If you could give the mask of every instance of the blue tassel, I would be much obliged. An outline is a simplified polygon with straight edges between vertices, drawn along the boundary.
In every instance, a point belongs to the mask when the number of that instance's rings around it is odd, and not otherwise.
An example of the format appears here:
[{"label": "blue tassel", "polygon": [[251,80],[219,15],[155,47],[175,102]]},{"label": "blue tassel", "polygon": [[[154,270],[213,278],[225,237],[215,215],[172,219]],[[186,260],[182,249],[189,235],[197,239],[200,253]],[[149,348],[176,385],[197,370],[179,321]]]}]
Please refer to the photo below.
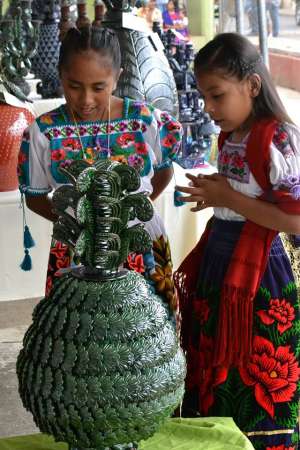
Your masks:
[{"label": "blue tassel", "polygon": [[182,201],[181,201],[177,199],[183,195],[180,191],[175,190],[174,193],[174,206],[179,207],[179,206],[183,206],[185,203]]},{"label": "blue tassel", "polygon": [[32,264],[31,255],[30,257],[28,249],[25,249],[25,255],[23,260],[20,266],[22,270],[26,271],[30,271],[32,268]]},{"label": "blue tassel", "polygon": [[24,231],[24,241],[23,239],[24,244],[24,248],[27,249],[31,248],[35,246],[35,243],[33,239],[28,226],[26,225],[25,224]]}]

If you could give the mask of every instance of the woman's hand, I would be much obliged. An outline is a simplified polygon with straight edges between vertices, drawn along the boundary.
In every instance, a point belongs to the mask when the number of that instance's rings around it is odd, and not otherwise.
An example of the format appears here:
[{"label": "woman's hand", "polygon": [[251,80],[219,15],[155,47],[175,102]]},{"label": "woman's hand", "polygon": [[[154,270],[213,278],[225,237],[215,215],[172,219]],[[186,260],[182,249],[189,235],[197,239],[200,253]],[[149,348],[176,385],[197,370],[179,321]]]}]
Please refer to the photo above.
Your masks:
[{"label": "woman's hand", "polygon": [[190,174],[185,175],[191,180],[188,187],[176,186],[176,190],[184,193],[191,194],[188,196],[182,196],[177,199],[184,202],[196,202],[198,205],[190,210],[195,212],[210,207],[226,207],[231,194],[233,190],[225,177],[219,174],[207,175],[209,176],[202,175],[194,176]]}]

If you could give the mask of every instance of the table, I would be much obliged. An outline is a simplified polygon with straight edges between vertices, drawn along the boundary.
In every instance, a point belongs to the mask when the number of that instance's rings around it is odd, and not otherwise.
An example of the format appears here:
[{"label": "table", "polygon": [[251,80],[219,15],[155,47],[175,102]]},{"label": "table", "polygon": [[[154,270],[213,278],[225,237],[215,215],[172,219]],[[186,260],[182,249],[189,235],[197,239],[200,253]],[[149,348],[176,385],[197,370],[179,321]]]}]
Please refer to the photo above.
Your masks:
[{"label": "table", "polygon": [[[141,442],[138,450],[255,450],[250,442],[237,427],[231,418],[207,418],[185,419],[176,418],[167,420],[161,429],[152,437],[146,441]],[[0,450],[67,450],[68,446],[63,443],[55,443],[51,437],[41,434],[22,436],[0,439]]]}]

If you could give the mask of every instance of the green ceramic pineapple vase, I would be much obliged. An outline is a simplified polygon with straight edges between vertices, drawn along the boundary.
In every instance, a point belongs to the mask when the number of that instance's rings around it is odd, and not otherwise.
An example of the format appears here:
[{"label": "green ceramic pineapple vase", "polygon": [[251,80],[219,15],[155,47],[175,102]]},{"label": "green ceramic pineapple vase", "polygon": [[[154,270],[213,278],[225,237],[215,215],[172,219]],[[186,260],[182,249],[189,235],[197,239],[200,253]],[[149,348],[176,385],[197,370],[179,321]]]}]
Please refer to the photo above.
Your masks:
[{"label": "green ceramic pineapple vase", "polygon": [[[143,193],[136,193],[140,184],[140,177],[133,168],[113,162],[98,162],[93,167],[81,160],[61,169],[69,179],[69,184],[61,187],[54,193],[53,203],[59,217],[54,227],[54,236],[72,248],[81,264],[57,279],[49,296],[44,298],[34,310],[32,324],[24,336],[23,347],[18,357],[17,368],[20,395],[25,408],[33,414],[35,422],[42,432],[53,435],[55,440],[67,442],[71,449],[86,450],[122,449],[137,448],[138,441],[149,438],[181,402],[184,388],[185,362],[173,325],[169,322],[167,312],[160,299],[152,291],[150,286],[140,274],[122,269],[122,263],[131,251],[144,253],[151,245],[151,240],[140,221],[145,222],[153,215],[152,205]],[[140,222],[130,227],[128,222],[136,217]]]}]

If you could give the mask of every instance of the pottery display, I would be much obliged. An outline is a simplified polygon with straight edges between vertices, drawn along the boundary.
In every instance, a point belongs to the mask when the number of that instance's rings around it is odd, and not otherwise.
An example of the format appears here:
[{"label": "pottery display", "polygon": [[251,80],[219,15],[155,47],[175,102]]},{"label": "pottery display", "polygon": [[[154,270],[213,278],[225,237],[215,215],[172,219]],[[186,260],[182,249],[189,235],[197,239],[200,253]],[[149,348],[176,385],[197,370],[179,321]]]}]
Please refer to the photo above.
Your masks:
[{"label": "pottery display", "polygon": [[[151,239],[141,223],[129,226],[128,221],[136,218],[143,222],[151,219],[153,212],[151,202],[141,193],[136,193],[141,180],[134,168],[110,161],[100,161],[91,166],[83,161],[76,161],[61,170],[68,176],[70,184],[57,189],[53,196],[53,205],[60,218],[54,226],[54,237],[70,246],[82,264],[59,277],[49,295],[38,304],[34,311],[32,324],[26,333],[17,363],[19,390],[23,404],[33,415],[35,422],[42,432],[53,435],[57,441],[68,442],[71,450],[113,450],[138,449],[138,441],[149,438],[181,402],[184,390],[185,360],[178,341],[174,327],[160,298],[153,293],[151,287],[141,274],[122,269],[122,263],[131,251],[144,253],[151,245]],[[70,207],[75,213],[70,214]]]}]

